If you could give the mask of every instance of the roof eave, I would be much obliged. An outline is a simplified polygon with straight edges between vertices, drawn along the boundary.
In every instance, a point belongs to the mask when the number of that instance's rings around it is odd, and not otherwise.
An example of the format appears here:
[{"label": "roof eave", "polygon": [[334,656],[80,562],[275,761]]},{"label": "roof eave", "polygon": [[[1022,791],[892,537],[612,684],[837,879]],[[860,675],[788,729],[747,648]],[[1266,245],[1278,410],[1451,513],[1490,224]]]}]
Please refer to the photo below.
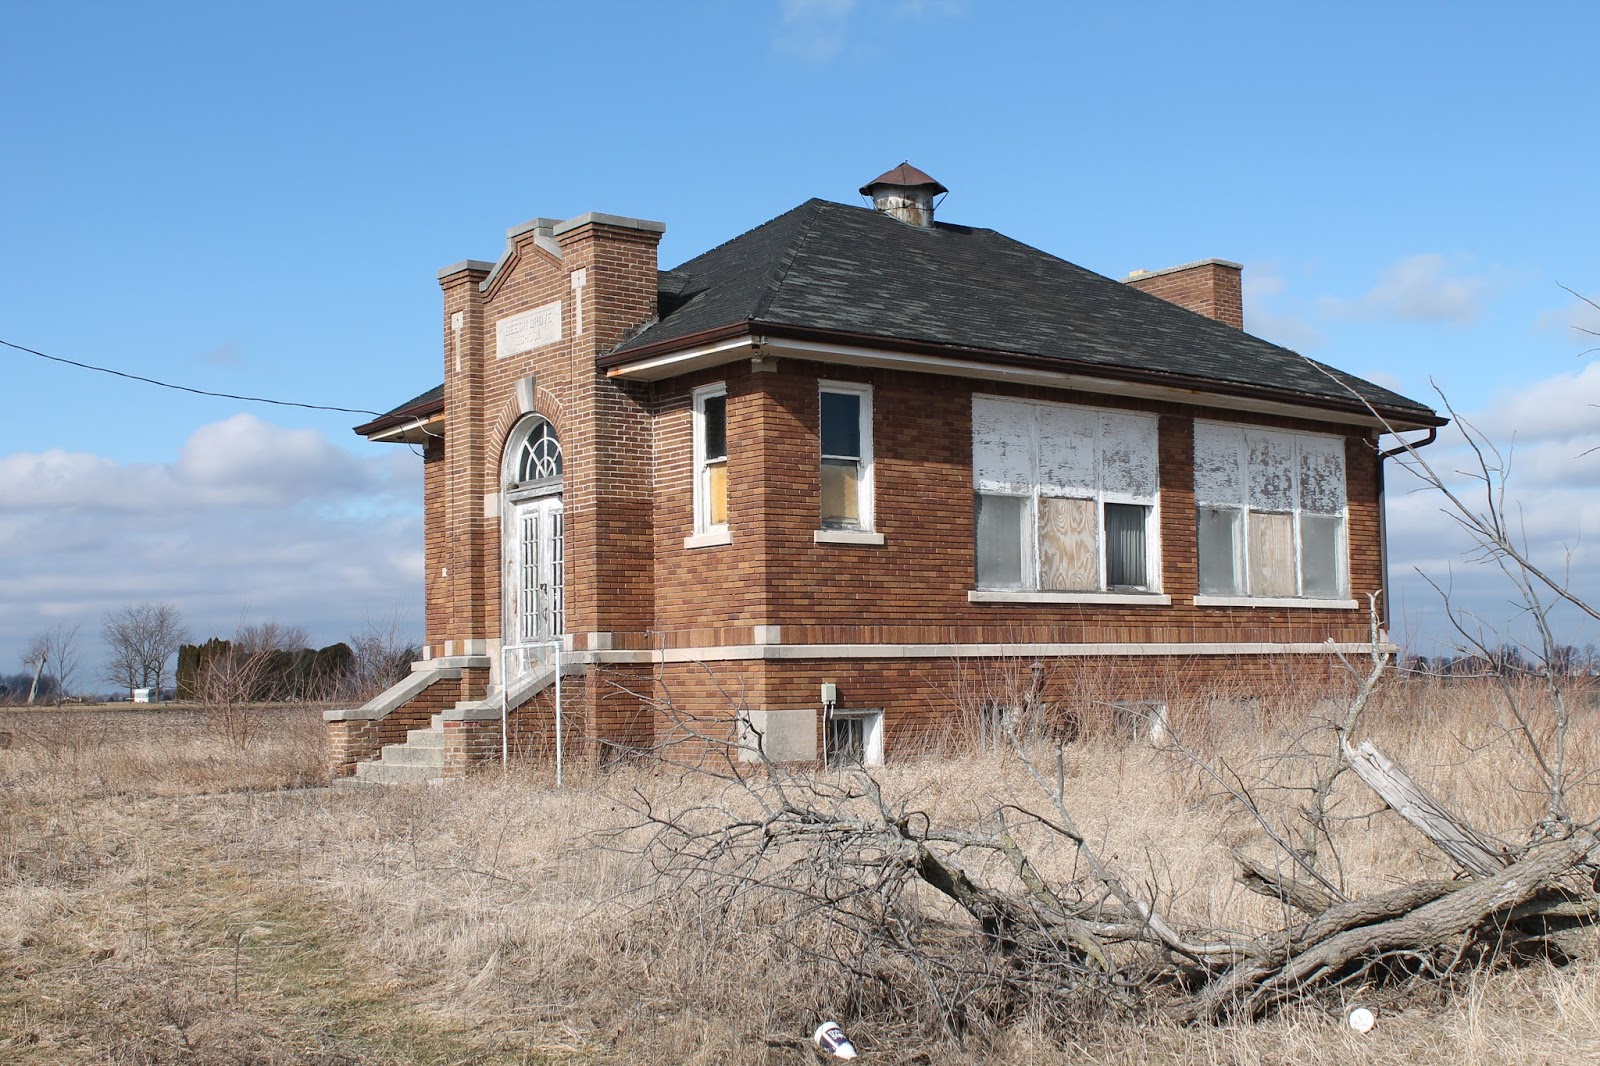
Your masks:
[{"label": "roof eave", "polygon": [[1369,404],[1354,394],[1347,399],[1171,374],[1161,374],[1026,354],[850,334],[827,330],[747,321],[600,357],[596,364],[610,376],[655,381],[753,356],[766,355],[1062,387],[1299,417],[1316,417],[1389,431],[1435,428],[1449,423],[1430,410]]},{"label": "roof eave", "polygon": [[425,426],[431,428],[431,423],[442,420],[445,404],[441,397],[434,400],[397,409],[361,425],[353,427],[353,432],[370,440],[387,442],[403,440],[393,432],[408,426]]}]

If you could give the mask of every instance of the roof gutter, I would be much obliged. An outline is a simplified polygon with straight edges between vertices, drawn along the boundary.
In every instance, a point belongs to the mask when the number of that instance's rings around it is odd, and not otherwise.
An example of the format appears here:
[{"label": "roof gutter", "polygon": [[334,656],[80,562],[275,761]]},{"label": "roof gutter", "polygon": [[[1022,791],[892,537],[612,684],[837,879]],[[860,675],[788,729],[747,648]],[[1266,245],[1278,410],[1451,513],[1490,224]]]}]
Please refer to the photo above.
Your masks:
[{"label": "roof gutter", "polygon": [[1432,444],[1437,440],[1439,426],[1429,427],[1426,437],[1415,441],[1402,441],[1395,447],[1380,452],[1378,457],[1380,462],[1400,454],[1411,453]]},{"label": "roof gutter", "polygon": [[418,428],[442,415],[445,406],[444,399],[441,397],[433,402],[391,412],[352,429],[354,433],[372,440],[392,437],[391,431],[398,427],[404,427],[408,430]]}]

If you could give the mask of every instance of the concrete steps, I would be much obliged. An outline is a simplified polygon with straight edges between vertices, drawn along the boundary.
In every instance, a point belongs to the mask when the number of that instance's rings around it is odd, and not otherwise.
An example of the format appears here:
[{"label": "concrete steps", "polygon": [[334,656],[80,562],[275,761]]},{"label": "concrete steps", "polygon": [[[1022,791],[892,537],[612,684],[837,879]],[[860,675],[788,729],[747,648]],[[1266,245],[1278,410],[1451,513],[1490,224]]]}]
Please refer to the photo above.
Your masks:
[{"label": "concrete steps", "polygon": [[444,781],[444,733],[441,720],[436,715],[430,728],[410,730],[404,743],[384,745],[379,759],[358,764],[354,777],[342,779],[356,786],[399,784],[434,784]]}]

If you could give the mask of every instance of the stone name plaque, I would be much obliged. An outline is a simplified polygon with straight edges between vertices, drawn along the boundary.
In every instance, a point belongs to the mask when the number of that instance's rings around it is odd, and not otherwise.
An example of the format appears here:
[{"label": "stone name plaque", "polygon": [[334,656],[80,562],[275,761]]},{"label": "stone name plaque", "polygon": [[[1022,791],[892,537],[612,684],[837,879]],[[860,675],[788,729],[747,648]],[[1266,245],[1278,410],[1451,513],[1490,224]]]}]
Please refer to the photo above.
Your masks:
[{"label": "stone name plaque", "polygon": [[501,319],[496,323],[497,345],[497,358],[504,358],[559,341],[562,333],[561,314],[561,303],[557,301],[537,308]]}]

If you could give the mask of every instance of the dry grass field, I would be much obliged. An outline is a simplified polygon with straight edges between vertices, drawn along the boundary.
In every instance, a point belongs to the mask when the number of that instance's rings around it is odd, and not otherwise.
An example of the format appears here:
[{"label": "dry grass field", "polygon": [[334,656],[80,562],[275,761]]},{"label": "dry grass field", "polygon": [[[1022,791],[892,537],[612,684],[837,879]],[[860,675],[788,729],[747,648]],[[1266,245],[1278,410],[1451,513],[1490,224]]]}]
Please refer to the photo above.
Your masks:
[{"label": "dry grass field", "polygon": [[[643,798],[663,810],[745,801],[722,783],[658,766],[573,774],[560,792],[543,769],[494,770],[445,788],[328,789],[317,713],[281,708],[243,751],[221,742],[196,711],[122,709],[0,712],[0,880],[0,1062],[217,1063],[794,1063],[818,1061],[802,1040],[822,1017],[838,1017],[869,1062],[898,1063],[1568,1063],[1600,1060],[1600,957],[1464,976],[1450,989],[1425,984],[1347,991],[1342,1000],[1300,1005],[1260,1023],[1185,1029],[1149,1013],[1084,1009],[1072,1031],[1048,1033],[1030,1012],[955,1026],[908,983],[887,991],[816,954],[818,916],[765,899],[731,907],[667,884],[637,852],[636,809]],[[1271,903],[1236,886],[1228,849],[1259,846],[1262,832],[1190,757],[1091,730],[1067,748],[1062,770],[1077,821],[1106,857],[1177,919],[1216,929],[1252,929],[1283,920]],[[1512,836],[1538,819],[1543,803],[1502,711],[1482,688],[1389,686],[1361,730],[1482,829]],[[1293,803],[1313,767],[1295,753],[1327,745],[1330,704],[1300,697],[1266,705],[1206,702],[1172,709],[1175,732],[1204,761],[1225,761],[1267,806]],[[952,825],[975,825],[997,802],[1043,803],[1013,756],[959,754],[897,760],[878,774],[885,791]],[[1346,774],[1335,797],[1340,859],[1353,894],[1450,872],[1447,863]],[[1573,766],[1600,768],[1595,712],[1585,705],[1574,726]],[[1361,1037],[1343,1025],[1343,1007],[1358,1000],[1378,1010],[1377,1028]],[[1600,808],[1600,791],[1584,783],[1573,797],[1578,812]],[[944,904],[930,893],[903,903],[936,911]]]}]

